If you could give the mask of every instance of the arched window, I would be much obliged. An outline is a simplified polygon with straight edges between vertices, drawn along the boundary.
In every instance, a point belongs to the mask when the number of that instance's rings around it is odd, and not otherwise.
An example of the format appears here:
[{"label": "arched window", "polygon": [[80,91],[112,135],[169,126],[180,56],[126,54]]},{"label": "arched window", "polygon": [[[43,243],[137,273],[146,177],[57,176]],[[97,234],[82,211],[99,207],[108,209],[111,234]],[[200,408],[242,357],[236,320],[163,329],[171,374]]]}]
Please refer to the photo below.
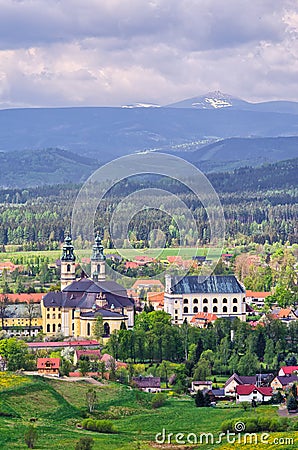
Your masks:
[{"label": "arched window", "polygon": [[183,301],[184,304],[188,304],[188,299],[186,297]]},{"label": "arched window", "polygon": [[206,313],[208,313],[208,307],[206,306],[203,307],[203,312]]},{"label": "arched window", "polygon": [[218,309],[217,306],[214,306],[213,309],[213,313],[217,313]]},{"label": "arched window", "polygon": [[233,298],[233,302],[234,304],[238,302],[237,298]]},{"label": "arched window", "polygon": [[47,319],[50,319],[50,314],[48,312],[47,317]]},{"label": "arched window", "polygon": [[74,319],[74,317],[75,309],[72,309],[72,319]]},{"label": "arched window", "polygon": [[218,302],[217,298],[213,298],[213,303],[218,303]]},{"label": "arched window", "polygon": [[108,323],[106,323],[108,322],[104,323],[104,335],[109,336],[110,334],[110,327]]},{"label": "arched window", "polygon": [[203,299],[203,304],[208,304],[208,299],[206,298]]},{"label": "arched window", "polygon": [[50,324],[47,324],[47,332],[50,332]]},{"label": "arched window", "polygon": [[224,304],[227,304],[228,302],[227,298],[224,298],[223,301]]},{"label": "arched window", "polygon": [[56,314],[55,313],[52,315],[52,319],[55,319],[56,318]]},{"label": "arched window", "polygon": [[233,306],[233,312],[237,312],[237,306]]},{"label": "arched window", "polygon": [[186,305],[183,310],[184,313],[188,313],[188,308]]},{"label": "arched window", "polygon": [[193,311],[194,314],[198,313],[198,307],[196,306],[194,306]]},{"label": "arched window", "polygon": [[245,296],[243,299],[243,302],[245,302]]},{"label": "arched window", "polygon": [[57,326],[59,332],[60,330],[61,332],[61,324],[58,324],[58,328]]},{"label": "arched window", "polygon": [[61,319],[61,313],[58,314],[58,319]]},{"label": "arched window", "polygon": [[87,324],[87,335],[90,336],[91,332],[91,327],[89,321]]},{"label": "arched window", "polygon": [[227,306],[223,306],[223,313],[227,313]]},{"label": "arched window", "polygon": [[69,264],[67,264],[67,272],[70,272],[71,270],[71,265]]},{"label": "arched window", "polygon": [[55,332],[56,332],[56,326],[54,323],[52,326],[52,331]]},{"label": "arched window", "polygon": [[193,301],[193,304],[198,304],[198,300],[196,297]]}]

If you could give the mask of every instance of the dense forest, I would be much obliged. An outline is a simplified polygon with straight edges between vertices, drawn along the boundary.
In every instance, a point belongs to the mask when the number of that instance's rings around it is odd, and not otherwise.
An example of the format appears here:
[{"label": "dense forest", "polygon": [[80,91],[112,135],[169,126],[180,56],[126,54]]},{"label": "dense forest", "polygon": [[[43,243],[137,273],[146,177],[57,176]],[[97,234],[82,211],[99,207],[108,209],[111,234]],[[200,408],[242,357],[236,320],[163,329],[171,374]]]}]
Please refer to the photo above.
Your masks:
[{"label": "dense forest", "polygon": [[[231,173],[219,174],[210,174],[208,177],[218,194],[223,207],[226,223],[226,237],[229,244],[233,245],[246,244],[252,242],[264,244],[277,242],[294,244],[298,242],[297,217],[298,219],[297,182],[298,159],[267,165],[260,168],[246,168],[238,169]],[[176,209],[173,216],[166,210],[152,208],[132,215],[129,225],[128,235],[133,246],[139,247],[154,246],[150,240],[150,231],[155,230],[157,224],[164,237],[159,239],[161,244],[165,238],[165,246],[187,246],[208,244],[210,237],[209,225],[206,211],[193,193],[183,185],[164,177],[149,176],[141,179],[137,177],[128,179],[114,186],[100,203],[97,212],[97,227],[104,237],[104,245],[113,249],[113,242],[110,238],[110,226],[113,213],[122,199],[141,189],[155,187],[174,193],[184,202],[195,218],[198,237],[194,231],[193,226],[184,215],[184,210]],[[14,244],[19,245],[22,250],[47,249],[57,249],[64,236],[65,229],[69,228],[72,209],[81,185],[63,184],[22,190],[18,189],[4,189],[0,191],[0,245]],[[91,242],[84,242],[85,237],[82,228],[82,236],[76,236],[82,246],[89,246]],[[160,205],[167,204],[166,195],[160,199]],[[154,238],[154,245],[159,246],[158,233]],[[121,235],[121,219],[117,226]],[[183,224],[183,228],[177,226],[179,219]],[[131,207],[133,212],[133,201],[126,211]],[[127,244],[122,242],[123,247]],[[146,201],[146,190],[144,194]]]}]

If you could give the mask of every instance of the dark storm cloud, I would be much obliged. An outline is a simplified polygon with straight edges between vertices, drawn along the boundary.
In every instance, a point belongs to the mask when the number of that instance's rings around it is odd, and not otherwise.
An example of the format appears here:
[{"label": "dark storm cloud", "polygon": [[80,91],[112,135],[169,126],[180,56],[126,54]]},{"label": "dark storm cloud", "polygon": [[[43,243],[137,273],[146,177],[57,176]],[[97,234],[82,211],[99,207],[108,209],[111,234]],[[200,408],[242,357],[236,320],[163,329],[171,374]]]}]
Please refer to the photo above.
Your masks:
[{"label": "dark storm cloud", "polygon": [[62,0],[26,0],[22,1],[0,0],[0,44],[3,49],[20,48],[43,45],[55,42],[66,42],[94,37],[99,38],[110,37],[127,43],[135,38],[145,40],[149,38],[154,42],[161,42],[187,49],[196,50],[234,46],[254,40],[267,39],[275,41],[281,39],[285,26],[281,19],[280,14],[286,2],[277,2],[237,0],[224,1],[220,0],[158,0],[154,1],[142,0],[102,0],[94,1]]},{"label": "dark storm cloud", "polygon": [[283,97],[298,100],[298,91],[294,80],[298,79],[298,63],[297,34],[298,27],[297,0],[274,1],[270,0],[64,0],[0,0],[0,104],[44,106],[67,105],[116,105],[141,101],[164,104],[218,89],[249,100]]}]

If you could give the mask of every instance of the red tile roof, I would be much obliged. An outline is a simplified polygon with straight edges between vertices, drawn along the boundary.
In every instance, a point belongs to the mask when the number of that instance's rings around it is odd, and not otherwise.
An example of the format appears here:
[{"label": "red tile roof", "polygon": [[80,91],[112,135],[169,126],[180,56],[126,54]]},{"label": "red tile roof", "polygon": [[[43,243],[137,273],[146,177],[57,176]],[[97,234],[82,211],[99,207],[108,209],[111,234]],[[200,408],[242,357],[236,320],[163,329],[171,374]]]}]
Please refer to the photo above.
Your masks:
[{"label": "red tile roof", "polygon": [[249,395],[255,390],[256,390],[265,396],[269,396],[272,395],[272,391],[273,391],[271,387],[258,387],[252,384],[246,384],[242,385],[237,385],[236,388],[236,393],[240,395]]},{"label": "red tile roof", "polygon": [[162,288],[163,288],[163,285],[160,280],[148,279],[139,279],[133,284],[132,289],[134,289],[140,286],[146,286],[144,285],[153,286],[158,286]]},{"label": "red tile roof", "polygon": [[265,298],[272,294],[270,293],[272,292],[259,292],[248,290],[246,290],[246,297],[259,298]]},{"label": "red tile roof", "polygon": [[288,375],[292,375],[293,372],[298,372],[298,366],[282,366],[280,370],[282,369],[285,374]]},{"label": "red tile roof", "polygon": [[59,369],[60,365],[60,358],[38,358],[37,361],[37,368],[39,369],[43,369],[47,368],[52,369]]},{"label": "red tile roof", "polygon": [[191,323],[201,322],[203,321],[212,322],[216,320],[218,318],[217,315],[216,315],[212,313],[208,313],[200,312],[193,316],[190,322]]},{"label": "red tile roof", "polygon": [[80,341],[72,341],[52,342],[54,341],[48,342],[31,342],[27,343],[28,347],[31,348],[46,348],[51,347],[55,348],[72,347],[77,347],[81,346],[84,347],[99,346],[100,344],[98,341],[94,340],[84,340]]},{"label": "red tile roof", "polygon": [[147,295],[147,299],[149,302],[156,303],[163,305],[164,303],[164,292],[148,292]]},{"label": "red tile roof", "polygon": [[22,293],[18,294],[5,294],[8,296],[9,300],[9,302],[14,303],[27,303],[32,300],[33,300],[34,303],[40,303],[42,298],[45,294],[45,293]]}]

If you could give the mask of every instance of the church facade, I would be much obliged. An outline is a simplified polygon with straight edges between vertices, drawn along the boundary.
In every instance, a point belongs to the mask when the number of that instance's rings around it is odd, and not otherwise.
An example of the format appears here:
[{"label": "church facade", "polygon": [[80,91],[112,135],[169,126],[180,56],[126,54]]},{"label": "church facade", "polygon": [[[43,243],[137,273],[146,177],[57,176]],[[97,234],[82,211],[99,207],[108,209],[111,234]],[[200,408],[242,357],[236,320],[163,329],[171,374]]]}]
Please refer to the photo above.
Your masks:
[{"label": "church facade", "polygon": [[76,259],[71,237],[67,235],[63,246],[61,260],[61,292],[49,292],[42,298],[41,305],[43,333],[47,335],[54,335],[59,332],[66,337],[85,338],[91,338],[93,326],[98,316],[102,316],[104,337],[109,337],[113,331],[124,327],[128,329],[134,326],[134,304],[132,299],[128,297],[126,289],[116,282],[107,280],[105,274],[105,258],[100,236],[96,235],[91,258],[91,279],[83,273],[79,279],[76,278]]},{"label": "church facade", "polygon": [[185,320],[189,323],[199,313],[214,314],[219,318],[233,318],[238,317],[241,321],[246,321],[246,311],[245,288],[240,283],[234,275],[222,276],[211,276],[207,278],[200,276],[186,276],[182,279],[166,274],[165,281],[164,310],[171,315],[173,324],[181,325]]}]

